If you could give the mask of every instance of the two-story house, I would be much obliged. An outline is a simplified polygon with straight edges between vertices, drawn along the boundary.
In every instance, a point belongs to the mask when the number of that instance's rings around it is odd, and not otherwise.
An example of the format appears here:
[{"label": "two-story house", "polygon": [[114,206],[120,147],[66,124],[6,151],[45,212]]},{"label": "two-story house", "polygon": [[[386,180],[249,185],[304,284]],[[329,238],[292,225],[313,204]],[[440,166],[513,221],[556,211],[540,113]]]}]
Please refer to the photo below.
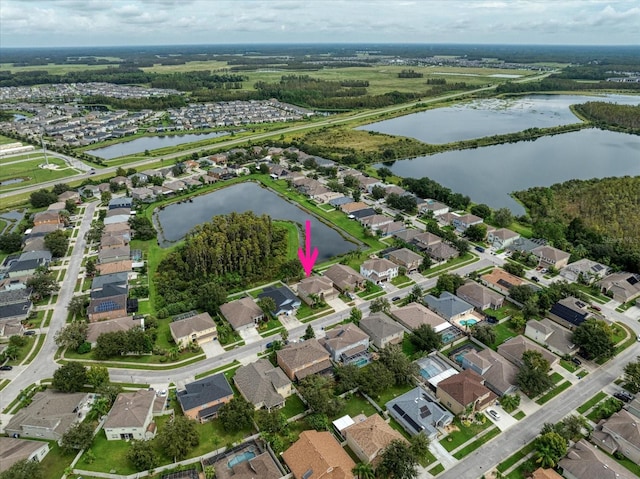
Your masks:
[{"label": "two-story house", "polygon": [[293,381],[298,381],[311,374],[326,374],[332,372],[332,367],[329,354],[321,344],[315,339],[310,339],[300,343],[289,344],[284,348],[276,352],[277,363],[282,369],[289,379]]},{"label": "two-story house", "polygon": [[327,349],[330,354],[333,361],[345,364],[354,364],[360,367],[364,366],[370,362],[370,356],[368,352],[369,344],[369,336],[357,326],[351,322],[347,324],[341,325],[326,332],[326,336],[318,341]]},{"label": "two-story house", "polygon": [[233,398],[233,391],[226,378],[223,373],[219,373],[185,385],[185,389],[177,392],[176,397],[185,416],[203,422],[216,418],[219,410],[222,406]]},{"label": "two-story house", "polygon": [[395,263],[383,258],[367,259],[360,267],[360,274],[367,279],[377,284],[387,282],[398,276],[399,267]]},{"label": "two-story house", "polygon": [[152,439],[155,435],[155,426],[152,426],[153,422],[153,407],[156,396],[154,390],[146,390],[142,389],[135,392],[120,393],[115,400],[106,420],[103,426],[107,440],[145,440]]},{"label": "two-story house", "polygon": [[275,367],[266,359],[260,359],[245,366],[240,367],[236,372],[233,379],[238,390],[245,399],[253,404],[256,409],[266,408],[269,411],[273,409],[283,407],[285,403],[285,399],[292,394],[292,385],[291,381],[279,367]]}]

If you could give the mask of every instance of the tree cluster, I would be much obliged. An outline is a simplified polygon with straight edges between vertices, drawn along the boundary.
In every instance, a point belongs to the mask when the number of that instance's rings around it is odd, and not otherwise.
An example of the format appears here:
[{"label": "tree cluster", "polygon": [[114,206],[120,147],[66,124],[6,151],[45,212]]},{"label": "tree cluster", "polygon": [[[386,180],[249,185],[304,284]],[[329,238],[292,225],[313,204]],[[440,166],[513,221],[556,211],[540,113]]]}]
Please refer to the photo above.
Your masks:
[{"label": "tree cluster", "polygon": [[129,224],[132,229],[134,234],[134,238],[142,241],[155,239],[157,234],[157,233],[152,223],[146,216],[142,215],[137,215],[129,218]]},{"label": "tree cluster", "polygon": [[615,353],[615,345],[613,341],[613,332],[611,328],[605,321],[592,318],[585,321],[575,329],[572,339],[575,344],[580,347],[581,355],[590,359],[607,359],[612,357]]},{"label": "tree cluster", "polygon": [[552,380],[548,375],[549,367],[549,363],[538,351],[524,351],[522,358],[522,365],[516,375],[516,383],[525,394],[530,397],[535,397],[547,390],[554,384]]},{"label": "tree cluster", "polygon": [[96,359],[103,360],[128,354],[143,354],[152,352],[156,336],[156,330],[151,328],[144,329],[136,327],[126,331],[118,331],[101,334],[98,338],[96,344],[93,354]]}]

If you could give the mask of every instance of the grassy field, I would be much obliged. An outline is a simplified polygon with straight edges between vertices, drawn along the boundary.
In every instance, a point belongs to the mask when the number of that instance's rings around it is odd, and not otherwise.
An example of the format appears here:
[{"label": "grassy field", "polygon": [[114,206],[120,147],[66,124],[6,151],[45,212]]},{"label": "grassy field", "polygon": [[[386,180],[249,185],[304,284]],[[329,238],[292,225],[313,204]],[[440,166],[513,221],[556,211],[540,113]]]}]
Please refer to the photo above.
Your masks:
[{"label": "grassy field", "polygon": [[17,141],[13,139],[2,135],[0,135],[0,145],[12,143],[16,142]]},{"label": "grassy field", "polygon": [[[12,156],[8,156],[0,157],[0,164],[13,163],[18,162],[22,162],[32,160],[38,160],[44,164],[44,156],[41,152],[31,152],[31,153]],[[47,157],[50,158],[55,155],[49,155],[48,153]]]},{"label": "grassy field", "polygon": [[46,71],[55,75],[62,75],[74,71],[79,71],[99,69],[104,69],[109,67],[109,65],[99,65],[77,64],[72,65],[66,64],[56,64],[50,63],[46,65],[38,65],[14,67],[12,63],[0,63],[0,72],[9,71],[12,73],[27,71]]},{"label": "grassy field", "polygon": [[0,181],[4,181],[17,178],[24,178],[23,182],[0,186],[0,191],[8,191],[18,189],[43,182],[69,177],[77,174],[76,170],[67,167],[64,161],[57,158],[49,158],[49,162],[61,166],[63,169],[55,170],[49,170],[37,167],[44,162],[40,160],[26,161],[10,165],[4,165],[0,172]]},{"label": "grassy field", "polygon": [[452,455],[457,459],[460,459],[465,456],[469,454],[493,438],[500,434],[500,428],[495,427],[490,429],[487,433],[478,439],[469,444]]},{"label": "grassy field", "polygon": [[594,406],[607,396],[607,394],[601,391],[596,394],[596,395],[576,409],[581,414],[585,413],[588,410]]}]

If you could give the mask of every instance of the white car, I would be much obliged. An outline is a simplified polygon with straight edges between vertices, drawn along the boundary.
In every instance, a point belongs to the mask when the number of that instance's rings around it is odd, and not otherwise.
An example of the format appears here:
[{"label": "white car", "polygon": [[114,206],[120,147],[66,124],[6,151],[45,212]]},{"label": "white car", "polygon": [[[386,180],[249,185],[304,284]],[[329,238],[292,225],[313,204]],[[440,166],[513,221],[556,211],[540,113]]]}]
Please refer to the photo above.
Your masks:
[{"label": "white car", "polygon": [[488,409],[487,412],[494,420],[499,420],[500,418],[500,416],[498,412],[492,409]]}]

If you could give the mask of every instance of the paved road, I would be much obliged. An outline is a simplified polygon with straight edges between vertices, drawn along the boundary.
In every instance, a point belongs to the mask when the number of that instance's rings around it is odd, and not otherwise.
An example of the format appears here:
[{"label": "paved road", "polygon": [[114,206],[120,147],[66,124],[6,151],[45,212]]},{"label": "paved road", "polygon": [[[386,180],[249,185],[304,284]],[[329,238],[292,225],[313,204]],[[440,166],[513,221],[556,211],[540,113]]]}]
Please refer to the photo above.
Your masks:
[{"label": "paved road", "polygon": [[75,245],[72,252],[64,279],[59,292],[52,317],[44,343],[36,358],[28,365],[14,368],[17,375],[6,388],[0,393],[0,410],[4,409],[23,389],[41,379],[52,377],[54,372],[59,366],[53,359],[57,349],[54,339],[54,334],[65,325],[67,317],[67,306],[74,293],[75,286],[80,270],[86,244],[85,235],[90,228],[92,218],[98,202],[92,202],[87,204]]},{"label": "paved road", "polygon": [[444,472],[438,477],[444,479],[477,479],[534,439],[539,432],[545,422],[553,423],[557,422],[614,381],[622,372],[624,365],[635,358],[640,352],[640,344],[635,344],[621,354],[581,380],[579,385],[568,389],[547,403],[537,411],[521,420],[517,426],[509,429],[478,449],[459,463]]}]

